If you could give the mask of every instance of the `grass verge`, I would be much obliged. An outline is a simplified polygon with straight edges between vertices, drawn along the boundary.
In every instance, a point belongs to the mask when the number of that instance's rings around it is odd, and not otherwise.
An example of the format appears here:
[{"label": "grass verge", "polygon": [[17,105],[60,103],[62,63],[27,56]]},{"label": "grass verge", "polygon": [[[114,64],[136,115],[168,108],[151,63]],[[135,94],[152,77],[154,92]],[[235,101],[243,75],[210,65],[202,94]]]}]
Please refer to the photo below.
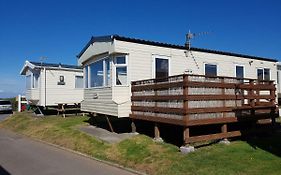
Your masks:
[{"label": "grass verge", "polygon": [[245,141],[234,141],[228,146],[219,144],[203,147],[187,155],[180,154],[176,146],[164,143],[156,143],[149,137],[142,135],[138,135],[116,144],[108,144],[84,133],[76,129],[79,125],[87,125],[88,117],[73,117],[63,118],[55,116],[50,116],[43,118],[38,118],[32,117],[30,113],[18,113],[0,123],[0,127],[38,139],[65,147],[77,151],[81,152],[100,159],[110,161],[150,174],[217,174],[281,174],[281,150],[281,134],[279,133],[269,137],[257,138]]}]

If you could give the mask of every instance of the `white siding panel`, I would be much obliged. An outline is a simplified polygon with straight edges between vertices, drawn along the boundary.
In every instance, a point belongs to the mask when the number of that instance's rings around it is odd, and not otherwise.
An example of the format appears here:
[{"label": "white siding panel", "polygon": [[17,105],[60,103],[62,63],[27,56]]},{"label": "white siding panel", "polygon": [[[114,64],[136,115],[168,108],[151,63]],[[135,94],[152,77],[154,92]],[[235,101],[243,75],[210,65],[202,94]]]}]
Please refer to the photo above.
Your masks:
[{"label": "white siding panel", "polygon": [[84,92],[84,99],[81,104],[81,110],[83,111],[92,112],[110,115],[115,116],[119,115],[118,114],[117,104],[112,100],[112,88],[107,88],[109,87],[105,88],[99,88],[85,89]]}]

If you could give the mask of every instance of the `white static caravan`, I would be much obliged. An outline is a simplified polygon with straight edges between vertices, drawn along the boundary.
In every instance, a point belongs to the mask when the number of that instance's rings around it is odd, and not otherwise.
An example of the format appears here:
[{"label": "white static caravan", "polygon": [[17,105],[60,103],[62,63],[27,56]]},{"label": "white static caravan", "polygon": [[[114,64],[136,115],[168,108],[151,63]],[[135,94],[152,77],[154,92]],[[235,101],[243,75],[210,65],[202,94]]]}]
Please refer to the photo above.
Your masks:
[{"label": "white static caravan", "polygon": [[227,52],[197,48],[191,48],[188,50],[186,46],[182,46],[124,37],[115,35],[110,36],[92,37],[91,39],[78,56],[78,62],[84,69],[84,73],[85,79],[84,100],[81,104],[81,110],[84,111],[109,115],[120,117],[128,117],[131,112],[131,89],[130,85],[131,81],[163,77],[187,73],[188,74],[193,74],[217,76],[224,76],[265,80],[277,80],[277,61],[273,59]]},{"label": "white static caravan", "polygon": [[58,104],[69,104],[67,105],[79,104],[83,99],[83,71],[81,67],[73,65],[56,64],[44,63],[32,62],[26,61],[20,73],[22,75],[26,76],[26,98],[29,104],[42,107],[54,106],[58,106]]}]

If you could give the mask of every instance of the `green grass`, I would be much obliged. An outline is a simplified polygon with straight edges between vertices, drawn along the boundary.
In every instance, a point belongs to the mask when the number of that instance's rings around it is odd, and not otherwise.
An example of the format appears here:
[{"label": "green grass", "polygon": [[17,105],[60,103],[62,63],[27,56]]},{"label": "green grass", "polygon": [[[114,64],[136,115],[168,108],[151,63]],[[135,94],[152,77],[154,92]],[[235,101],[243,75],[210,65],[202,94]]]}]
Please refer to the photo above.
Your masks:
[{"label": "green grass", "polygon": [[28,113],[18,113],[10,118],[0,123],[0,127],[6,128],[25,135],[69,148],[104,160],[108,160],[137,170],[151,174],[195,174],[202,175],[206,174],[210,175],[215,174],[235,174],[240,175],[247,174],[251,175],[262,174],[281,174],[281,134],[276,134],[268,137],[260,138],[255,138],[245,141],[234,141],[228,146],[219,144],[215,144],[197,149],[195,152],[185,155],[181,154],[176,146],[164,143],[156,143],[149,137],[142,135],[138,135],[117,144],[108,144],[77,130],[78,126],[87,124],[88,117],[71,117],[63,118],[55,116],[51,116],[43,118],[37,118],[33,117]]}]

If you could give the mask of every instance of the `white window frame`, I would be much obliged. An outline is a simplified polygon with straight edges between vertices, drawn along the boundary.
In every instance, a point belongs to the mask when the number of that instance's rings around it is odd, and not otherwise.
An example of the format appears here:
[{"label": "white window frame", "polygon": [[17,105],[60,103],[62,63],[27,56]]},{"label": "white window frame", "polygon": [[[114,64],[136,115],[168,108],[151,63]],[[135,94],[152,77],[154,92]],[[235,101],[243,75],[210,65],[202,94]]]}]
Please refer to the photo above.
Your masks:
[{"label": "white window frame", "polygon": [[269,80],[271,80],[272,76],[271,69],[267,67],[257,67],[256,70],[256,76],[258,80],[258,76],[257,73],[258,69],[262,69],[263,71],[263,79],[262,79],[264,82],[264,69],[268,69],[269,71]]},{"label": "white window frame", "polygon": [[241,64],[235,64],[234,75],[235,78],[236,76],[236,67],[239,66],[243,67],[243,71],[244,77],[243,78],[247,77],[246,76],[245,69],[245,65]]},{"label": "white window frame", "polygon": [[[104,85],[105,81],[104,83],[105,70],[104,72],[105,59],[109,57],[108,56],[104,56],[95,60],[93,60],[86,64],[85,67],[88,66],[88,88],[85,89],[92,89],[106,87],[104,86],[105,84]],[[102,65],[103,69],[103,82],[102,86],[91,87],[91,77],[92,79],[91,74],[91,69],[90,65],[95,63],[99,61],[102,61],[103,63],[103,67]]]},{"label": "white window frame", "polygon": [[27,87],[27,78],[30,77],[30,83],[29,88],[26,87],[27,91],[28,90],[34,89],[32,87],[32,81],[33,77],[32,74],[30,74],[26,76],[26,85]]},{"label": "white window frame", "polygon": [[168,61],[168,65],[169,63],[168,68],[168,72],[169,70],[168,75],[169,76],[171,76],[171,57],[169,56],[161,55],[153,54],[152,57],[152,75],[151,77],[155,79],[156,77],[156,71],[155,73],[156,69],[156,58],[163,59],[167,59]]},{"label": "white window frame", "polygon": [[[128,56],[127,54],[121,54],[123,55],[118,55],[114,56],[112,60],[112,64],[111,64],[113,69],[112,74],[112,86],[119,87],[128,87],[129,85],[128,77],[129,77]],[[127,72],[126,85],[117,85],[116,82],[116,68],[118,68],[119,67],[125,67],[127,68]],[[125,57],[125,64],[117,64],[116,59],[118,57]]]},{"label": "white window frame", "polygon": [[[74,87],[74,89],[83,89],[84,87],[84,76],[82,75],[74,75],[75,82]],[[83,84],[81,88],[77,87],[76,86],[76,77],[82,77],[83,80]]]},{"label": "white window frame", "polygon": [[219,65],[217,63],[205,62],[204,63],[203,75],[206,76],[205,72],[206,74],[205,70],[206,64],[211,65],[216,65],[216,73],[217,75],[215,76],[219,76]]}]

